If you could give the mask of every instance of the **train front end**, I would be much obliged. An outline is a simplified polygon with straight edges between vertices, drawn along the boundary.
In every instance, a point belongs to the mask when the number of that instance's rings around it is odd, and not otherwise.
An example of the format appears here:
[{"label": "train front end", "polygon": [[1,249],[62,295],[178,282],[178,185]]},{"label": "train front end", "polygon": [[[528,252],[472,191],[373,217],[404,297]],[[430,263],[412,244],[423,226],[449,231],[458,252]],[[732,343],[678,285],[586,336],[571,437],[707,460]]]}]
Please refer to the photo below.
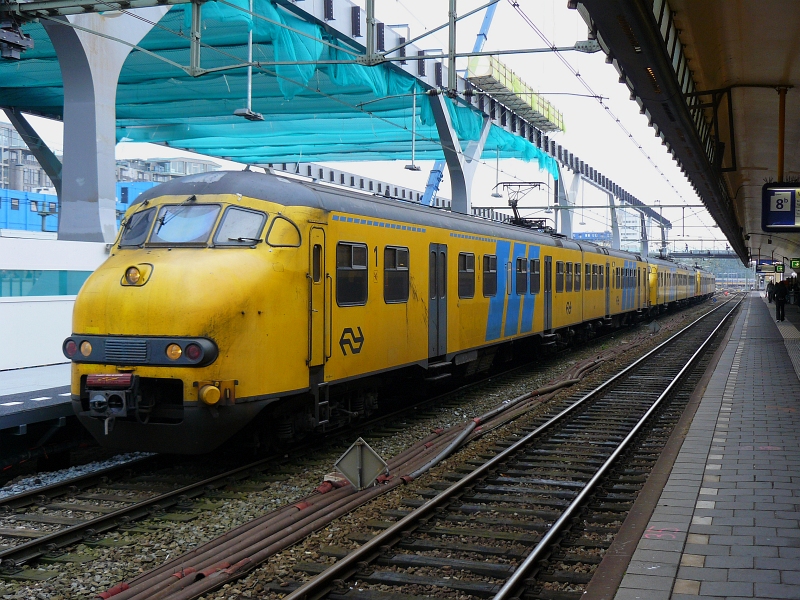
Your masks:
[{"label": "train front end", "polygon": [[266,248],[264,241],[273,206],[232,195],[170,196],[155,198],[130,209],[109,259],[86,281],[75,302],[72,335],[64,341],[63,352],[72,362],[72,404],[79,419],[101,445],[116,449],[188,454],[208,453],[241,430],[269,403],[278,399],[284,391],[308,385],[290,365],[305,360],[304,320],[285,314],[280,298],[295,286],[304,291],[305,272],[297,272],[289,248]]}]

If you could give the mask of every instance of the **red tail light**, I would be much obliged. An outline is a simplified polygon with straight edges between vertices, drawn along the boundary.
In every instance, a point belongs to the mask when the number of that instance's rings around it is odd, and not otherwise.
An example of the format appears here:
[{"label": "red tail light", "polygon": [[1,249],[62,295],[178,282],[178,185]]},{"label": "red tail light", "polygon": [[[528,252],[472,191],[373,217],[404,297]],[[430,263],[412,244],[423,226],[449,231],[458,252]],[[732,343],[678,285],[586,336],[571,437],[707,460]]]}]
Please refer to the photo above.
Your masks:
[{"label": "red tail light", "polygon": [[184,351],[186,358],[192,361],[196,361],[201,359],[203,355],[203,351],[199,344],[191,343],[186,346]]},{"label": "red tail light", "polygon": [[78,350],[78,346],[75,341],[70,339],[66,341],[64,347],[64,351],[67,357],[72,358],[76,354]]},{"label": "red tail light", "polygon": [[125,373],[121,374],[97,374],[87,376],[86,386],[92,388],[127,388],[131,387],[133,379],[133,375],[129,373]]}]

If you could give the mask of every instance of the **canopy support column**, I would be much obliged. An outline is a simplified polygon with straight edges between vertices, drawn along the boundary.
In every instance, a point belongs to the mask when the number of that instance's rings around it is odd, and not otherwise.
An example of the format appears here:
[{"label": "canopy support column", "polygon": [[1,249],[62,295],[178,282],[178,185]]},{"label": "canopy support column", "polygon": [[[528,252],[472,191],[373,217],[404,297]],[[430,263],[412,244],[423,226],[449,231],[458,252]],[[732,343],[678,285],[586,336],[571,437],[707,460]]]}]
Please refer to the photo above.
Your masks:
[{"label": "canopy support column", "polygon": [[559,177],[556,184],[558,192],[558,205],[556,209],[560,214],[560,233],[569,238],[573,237],[572,219],[577,197],[580,189],[580,175],[576,175],[573,179],[568,193],[565,189],[563,181],[563,174],[560,164],[558,167]]},{"label": "canopy support column", "polygon": [[643,259],[647,258],[649,254],[649,245],[647,229],[645,215],[643,212],[639,212],[640,218],[641,240],[641,246],[640,253]]},{"label": "canopy support column", "polygon": [[452,200],[451,211],[465,214],[471,214],[471,184],[491,126],[491,120],[488,116],[484,118],[479,139],[469,142],[463,152],[457,135],[453,126],[444,96],[440,94],[430,97],[431,106],[448,169],[450,177],[452,192]]},{"label": "canopy support column", "polygon": [[612,233],[611,247],[615,250],[620,250],[621,245],[620,232],[618,222],[617,210],[614,201],[614,195],[608,191],[609,206],[610,210]]},{"label": "canopy support column", "polygon": [[15,108],[3,108],[4,112],[9,120],[33,154],[45,172],[52,182],[58,196],[61,197],[62,182],[61,178],[62,166],[61,162],[40,137],[32,126],[20,111]]},{"label": "canopy support column", "polygon": [[[152,27],[149,23],[124,14],[111,13],[107,16],[96,14],[68,16],[42,21],[58,56],[64,87],[64,151],[58,239],[112,243],[116,236],[115,192],[116,92],[119,73],[130,50],[129,46],[70,27],[69,22],[137,45]],[[157,22],[167,13],[169,7],[154,7],[135,11],[149,21]]]}]

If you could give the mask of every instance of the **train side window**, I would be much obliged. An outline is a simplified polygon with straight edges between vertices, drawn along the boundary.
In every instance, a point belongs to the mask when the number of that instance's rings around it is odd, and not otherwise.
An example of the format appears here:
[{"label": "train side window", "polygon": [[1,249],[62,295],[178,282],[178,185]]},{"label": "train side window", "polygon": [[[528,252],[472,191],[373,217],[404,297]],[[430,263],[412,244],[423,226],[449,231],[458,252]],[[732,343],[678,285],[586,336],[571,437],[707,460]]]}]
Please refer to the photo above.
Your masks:
[{"label": "train side window", "polygon": [[564,276],[565,266],[563,261],[556,261],[556,292],[560,293],[564,291]]},{"label": "train side window", "polygon": [[133,246],[137,246],[143,244],[150,230],[155,214],[155,208],[148,208],[146,210],[134,213],[131,217],[124,221],[122,226],[123,230],[122,236],[120,242],[120,247]]},{"label": "train side window", "polygon": [[320,244],[314,244],[312,252],[312,281],[315,283],[319,283],[321,279],[321,260],[322,248]]},{"label": "train side window", "polygon": [[568,261],[565,265],[565,292],[573,292],[573,263]]},{"label": "train side window", "polygon": [[483,255],[483,296],[488,297],[495,296],[497,293],[497,257],[494,255]]},{"label": "train side window", "polygon": [[581,274],[582,276],[581,267],[581,263],[575,263],[574,272],[574,291],[581,291]]},{"label": "train side window", "polygon": [[276,247],[299,247],[302,240],[300,231],[296,224],[285,216],[278,214],[272,221],[267,231],[266,241],[269,246]]},{"label": "train side window", "polygon": [[528,275],[528,261],[524,258],[516,258],[516,295],[523,295],[527,293]]},{"label": "train side window", "polygon": [[475,255],[471,253],[459,253],[458,258],[458,292],[459,298],[473,298],[475,290]]},{"label": "train side window", "polygon": [[540,293],[541,280],[540,269],[540,259],[531,259],[530,262],[530,291],[532,294],[536,294]]},{"label": "train side window", "polygon": [[367,246],[363,244],[340,242],[337,246],[336,256],[337,260],[337,285],[336,296],[338,306],[344,306],[365,305],[367,301],[368,289]]},{"label": "train side window", "polygon": [[409,293],[409,252],[408,248],[400,247],[390,247],[386,246],[384,250],[384,299],[386,303],[403,303],[408,301]]},{"label": "train side window", "polygon": [[621,287],[621,279],[620,268],[616,267],[615,271],[616,281],[616,289],[620,289]]},{"label": "train side window", "polygon": [[591,290],[598,290],[598,265],[591,265]]},{"label": "train side window", "polygon": [[604,289],[604,266],[599,264],[598,269],[598,287],[600,290]]}]

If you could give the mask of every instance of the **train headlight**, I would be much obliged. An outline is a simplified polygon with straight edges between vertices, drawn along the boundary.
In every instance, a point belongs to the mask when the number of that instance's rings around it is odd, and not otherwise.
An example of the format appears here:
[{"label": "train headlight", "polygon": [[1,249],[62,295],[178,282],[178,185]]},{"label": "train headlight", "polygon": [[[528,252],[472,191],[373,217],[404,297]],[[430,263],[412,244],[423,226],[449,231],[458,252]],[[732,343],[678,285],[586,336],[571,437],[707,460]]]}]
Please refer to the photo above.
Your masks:
[{"label": "train headlight", "polygon": [[125,271],[120,281],[121,286],[130,286],[141,287],[147,283],[153,271],[153,265],[148,263],[140,263],[138,264],[129,266]]},{"label": "train headlight", "polygon": [[126,282],[130,285],[135,285],[139,282],[141,278],[141,274],[140,270],[136,267],[132,266],[127,269],[125,274],[125,278]]},{"label": "train headlight", "polygon": [[68,339],[65,343],[63,348],[65,353],[66,357],[71,359],[78,351],[78,346],[74,340]]},{"label": "train headlight", "polygon": [[80,345],[80,350],[81,354],[85,357],[88,357],[92,352],[92,347],[91,343],[87,341],[83,341]]},{"label": "train headlight", "polygon": [[177,360],[182,356],[183,352],[181,348],[178,344],[173,343],[168,345],[165,352],[167,356],[170,360]]}]

